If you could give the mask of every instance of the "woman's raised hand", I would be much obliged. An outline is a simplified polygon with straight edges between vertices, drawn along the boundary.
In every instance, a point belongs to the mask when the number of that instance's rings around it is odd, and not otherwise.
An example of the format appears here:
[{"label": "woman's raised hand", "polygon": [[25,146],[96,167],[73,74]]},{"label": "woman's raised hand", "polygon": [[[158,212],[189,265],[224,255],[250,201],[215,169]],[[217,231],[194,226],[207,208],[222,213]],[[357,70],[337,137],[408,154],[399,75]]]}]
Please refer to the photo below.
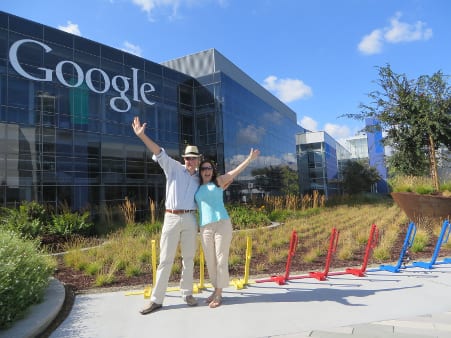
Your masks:
[{"label": "woman's raised hand", "polygon": [[260,151],[257,149],[254,150],[252,147],[250,151],[249,157],[251,161],[255,159],[260,155]]},{"label": "woman's raised hand", "polygon": [[146,127],[146,123],[141,124],[139,117],[135,116],[132,125],[132,127],[136,135],[139,137],[144,134],[144,131]]}]

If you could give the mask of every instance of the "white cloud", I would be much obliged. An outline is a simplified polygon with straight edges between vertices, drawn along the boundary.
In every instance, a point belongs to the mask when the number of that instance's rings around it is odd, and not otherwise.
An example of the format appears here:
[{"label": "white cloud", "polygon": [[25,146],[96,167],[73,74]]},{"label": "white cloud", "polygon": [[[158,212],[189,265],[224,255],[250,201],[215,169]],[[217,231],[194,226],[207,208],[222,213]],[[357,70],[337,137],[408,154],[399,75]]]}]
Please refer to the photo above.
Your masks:
[{"label": "white cloud", "polygon": [[256,161],[264,167],[275,166],[283,165],[282,164],[282,159],[278,156],[259,156]]},{"label": "white cloud", "polygon": [[317,121],[316,121],[310,117],[306,116],[303,116],[300,122],[300,125],[304,128],[310,131],[317,131],[317,127],[318,125]]},{"label": "white cloud", "polygon": [[285,163],[289,165],[294,165],[298,162],[296,162],[296,157],[295,153],[284,153],[286,154],[282,154],[282,158]]},{"label": "white cloud", "polygon": [[241,128],[237,133],[237,143],[242,144],[247,144],[252,145],[259,144],[265,135],[266,134],[266,130],[265,129],[261,127],[257,128],[257,127],[253,125],[249,125],[244,128]]},{"label": "white cloud", "polygon": [[133,4],[134,4],[141,8],[141,10],[149,14],[151,14],[152,10],[158,5],[159,1],[157,0],[132,0]]},{"label": "white cloud", "polygon": [[283,122],[282,121],[283,118],[281,113],[277,111],[272,111],[268,113],[266,113],[263,115],[263,119],[274,125],[279,125]]},{"label": "white cloud", "polygon": [[[167,15],[170,20],[172,20],[180,18],[179,14],[179,10],[181,6],[188,7],[192,7],[201,5],[205,3],[211,2],[211,0],[132,0],[133,4],[138,6],[141,10],[147,13],[149,20],[153,21],[157,10],[164,12],[168,10],[171,12]],[[229,0],[214,0],[220,8],[226,8],[229,4]]]},{"label": "white cloud", "polygon": [[394,44],[404,42],[408,42],[424,40],[424,41],[429,40],[432,36],[432,29],[425,27],[428,25],[422,21],[418,21],[413,24],[399,21],[403,13],[397,12],[390,20],[390,26],[374,30],[369,34],[364,36],[358,46],[358,50],[363,53],[368,55],[380,53],[384,43],[390,43]]},{"label": "white cloud", "polygon": [[382,48],[382,42],[383,36],[381,30],[376,29],[368,35],[364,36],[364,37],[360,43],[359,42],[358,48],[362,53],[367,54],[376,54],[381,52]]},{"label": "white cloud", "polygon": [[[323,130],[328,134],[335,140],[343,145],[345,144],[345,139],[351,137],[351,131],[349,127],[345,125],[339,125],[330,123],[326,123]],[[308,116],[303,116],[300,123],[302,127],[306,128],[308,130],[313,132],[320,131],[318,127],[318,122],[312,118]]]},{"label": "white cloud", "polygon": [[141,47],[138,46],[131,43],[127,41],[125,41],[123,45],[125,46],[121,49],[124,51],[133,54],[137,56],[141,56],[142,55],[142,51]]},{"label": "white cloud", "polygon": [[178,10],[181,2],[181,0],[132,0],[133,4],[137,5],[143,11],[147,13],[149,20],[154,21],[154,15],[153,17],[154,12],[157,8],[164,10],[169,8],[172,13],[168,16],[171,20],[177,17]]},{"label": "white cloud", "polygon": [[272,92],[279,98],[282,102],[287,103],[303,98],[312,96],[312,89],[302,81],[297,79],[292,79],[288,78],[284,79],[278,79],[275,75],[270,75],[264,80],[263,87]]},{"label": "white cloud", "polygon": [[432,29],[426,28],[426,24],[422,21],[418,21],[414,24],[410,24],[398,21],[401,16],[401,13],[396,13],[395,17],[390,20],[391,26],[386,32],[384,36],[387,42],[392,43],[406,42],[422,40],[429,40],[432,36]]},{"label": "white cloud", "polygon": [[70,21],[67,21],[67,25],[65,26],[58,26],[58,30],[59,29],[65,32],[73,34],[79,36],[81,36],[81,33],[77,23],[76,25]]},{"label": "white cloud", "polygon": [[345,125],[339,125],[328,123],[326,123],[324,129],[328,134],[334,138],[334,139],[339,140],[350,137],[351,136],[351,132],[349,127]]}]

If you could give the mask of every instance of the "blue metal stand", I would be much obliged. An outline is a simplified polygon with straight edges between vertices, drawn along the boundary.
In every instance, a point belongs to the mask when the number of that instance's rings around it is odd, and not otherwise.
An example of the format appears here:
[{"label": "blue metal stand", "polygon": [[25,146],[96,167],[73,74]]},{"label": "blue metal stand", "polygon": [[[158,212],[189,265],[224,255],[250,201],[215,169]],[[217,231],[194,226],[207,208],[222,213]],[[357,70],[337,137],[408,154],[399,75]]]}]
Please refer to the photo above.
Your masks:
[{"label": "blue metal stand", "polygon": [[416,232],[416,227],[414,223],[410,221],[409,226],[406,235],[405,239],[400,255],[397,265],[394,266],[390,265],[381,265],[379,270],[383,270],[393,272],[399,272],[399,269],[400,271],[402,264],[405,269],[405,264],[407,259],[409,259],[408,253],[408,249],[412,246],[415,236]]},{"label": "blue metal stand", "polygon": [[[413,262],[412,266],[416,267],[420,267],[426,269],[432,269],[435,264],[442,244],[447,242],[450,234],[451,229],[451,225],[447,219],[443,223],[440,235],[437,241],[433,255],[430,262]],[[444,262],[445,262],[449,259],[445,259]]]}]

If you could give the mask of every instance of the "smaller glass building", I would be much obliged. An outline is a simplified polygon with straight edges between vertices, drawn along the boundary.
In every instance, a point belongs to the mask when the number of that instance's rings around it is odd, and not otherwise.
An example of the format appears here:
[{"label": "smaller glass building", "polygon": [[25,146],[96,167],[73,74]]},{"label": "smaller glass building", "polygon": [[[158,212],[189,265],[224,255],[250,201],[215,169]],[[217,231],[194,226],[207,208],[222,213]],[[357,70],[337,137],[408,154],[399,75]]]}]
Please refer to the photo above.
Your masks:
[{"label": "smaller glass building", "polygon": [[365,132],[350,138],[346,139],[346,143],[351,153],[351,159],[359,159],[367,161],[369,166],[376,168],[381,178],[372,189],[375,193],[388,193],[389,191],[387,180],[387,170],[385,158],[385,150],[382,141],[382,132],[373,127],[377,126],[377,120],[373,119],[365,119],[365,126],[371,130],[370,132]]},{"label": "smaller glass building", "polygon": [[343,161],[350,158],[350,152],[333,139],[330,135],[323,131],[319,132],[307,132],[296,135],[296,139],[298,160],[298,166],[300,181],[300,191],[302,194],[311,193],[316,190],[328,197],[340,193],[341,167]]},{"label": "smaller glass building", "polygon": [[[310,193],[314,190],[320,191],[327,197],[341,192],[340,184],[342,180],[343,167],[348,160],[363,160],[367,161],[369,166],[375,167],[381,176],[381,180],[372,188],[372,191],[378,193],[388,193],[387,176],[387,170],[385,164],[385,153],[382,141],[382,133],[378,131],[363,133],[345,140],[346,148],[325,132],[305,132],[296,136],[300,189],[301,193]],[[377,121],[368,119],[366,122],[367,127],[375,126]]]}]

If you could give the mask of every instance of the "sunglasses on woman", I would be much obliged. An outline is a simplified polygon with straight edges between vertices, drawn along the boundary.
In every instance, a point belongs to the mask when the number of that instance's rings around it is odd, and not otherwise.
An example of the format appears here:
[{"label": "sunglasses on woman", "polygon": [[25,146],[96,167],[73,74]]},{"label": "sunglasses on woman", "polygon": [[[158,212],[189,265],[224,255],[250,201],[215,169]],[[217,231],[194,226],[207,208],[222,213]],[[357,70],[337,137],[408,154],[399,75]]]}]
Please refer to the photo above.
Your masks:
[{"label": "sunglasses on woman", "polygon": [[213,170],[213,167],[209,166],[207,167],[200,167],[200,171],[208,171]]}]

